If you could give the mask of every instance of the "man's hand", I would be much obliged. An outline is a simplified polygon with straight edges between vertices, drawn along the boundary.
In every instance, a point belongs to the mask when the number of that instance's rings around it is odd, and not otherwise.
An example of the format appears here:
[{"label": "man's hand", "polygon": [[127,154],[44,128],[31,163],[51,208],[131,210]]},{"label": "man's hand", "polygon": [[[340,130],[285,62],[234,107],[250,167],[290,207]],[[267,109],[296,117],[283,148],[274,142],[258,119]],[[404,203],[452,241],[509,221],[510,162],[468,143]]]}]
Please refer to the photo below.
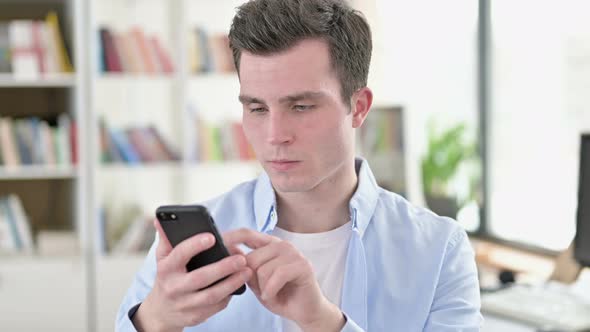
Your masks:
[{"label": "man's hand", "polygon": [[[188,273],[185,266],[193,256],[212,247],[216,241],[211,233],[198,234],[182,242],[173,249],[158,221],[154,219],[154,225],[158,232],[160,240],[156,251],[157,267],[157,276],[152,290],[133,317],[133,322],[138,331],[181,331],[184,327],[200,324],[213,315],[222,310],[228,305],[232,293],[250,279],[252,275],[252,270],[246,266],[246,260],[244,256],[238,253],[215,263],[203,267]],[[227,279],[209,288],[205,288],[228,275]]]},{"label": "man's hand", "polygon": [[305,331],[340,331],[345,323],[345,319],[340,309],[325,298],[315,278],[311,263],[290,243],[269,235],[246,229],[241,229],[223,234],[224,242],[233,251],[238,251],[237,245],[244,244],[253,250],[246,256],[248,267],[254,271],[254,275],[247,284],[265,307],[276,314],[296,322]]}]

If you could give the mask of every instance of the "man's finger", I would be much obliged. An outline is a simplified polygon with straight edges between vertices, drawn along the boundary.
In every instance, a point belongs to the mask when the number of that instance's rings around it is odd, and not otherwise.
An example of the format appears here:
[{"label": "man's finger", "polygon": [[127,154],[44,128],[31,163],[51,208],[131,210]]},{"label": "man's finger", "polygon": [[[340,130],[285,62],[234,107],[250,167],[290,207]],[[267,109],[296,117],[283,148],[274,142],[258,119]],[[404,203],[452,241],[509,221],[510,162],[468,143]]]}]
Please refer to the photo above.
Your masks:
[{"label": "man's finger", "polygon": [[280,255],[285,255],[294,256],[284,249],[289,243],[281,241],[279,242],[272,242],[266,246],[255,250],[246,255],[248,266],[255,270],[256,270],[264,264],[269,261]]},{"label": "man's finger", "polygon": [[302,267],[301,262],[297,262],[292,264],[282,265],[281,264],[280,268],[275,268],[270,277],[261,290],[261,297],[265,302],[275,297],[278,293],[287,283],[298,279],[303,276],[304,272],[306,269]]},{"label": "man's finger", "polygon": [[[269,280],[276,270],[295,262],[296,260],[290,255],[277,255],[265,262],[260,266],[258,268],[254,269],[258,284],[260,291],[263,292],[266,287]],[[269,248],[271,246],[268,246],[260,250]]]},{"label": "man's finger", "polygon": [[169,268],[174,270],[185,267],[192,257],[212,247],[215,243],[215,238],[212,234],[207,232],[198,234],[187,239],[178,244],[169,254],[167,260],[167,266],[169,263]]},{"label": "man's finger", "polygon": [[219,261],[202,267],[196,270],[190,272],[184,277],[186,281],[185,283],[188,288],[184,290],[188,292],[194,291],[205,288],[223,278],[233,274],[245,268],[246,266],[246,261],[243,255],[233,255],[225,258]]},{"label": "man's finger", "polygon": [[269,235],[245,228],[242,228],[237,230],[226,232],[223,236],[224,243],[228,246],[236,246],[240,244],[244,244],[252,249],[256,249],[265,246],[271,242],[280,241],[279,239],[273,236]]},{"label": "man's finger", "polygon": [[220,302],[250,280],[253,273],[252,270],[246,267],[230,276],[230,277],[215,285],[197,292],[193,297],[194,303],[197,304],[206,305]]},{"label": "man's finger", "polygon": [[239,255],[246,256],[242,250],[237,246],[226,246],[231,256],[232,255]]},{"label": "man's finger", "polygon": [[157,245],[156,252],[156,261],[159,261],[165,257],[169,255],[172,250],[172,247],[166,235],[161,226],[159,221],[155,218],[153,220],[153,224],[158,234],[159,240],[158,247]]},{"label": "man's finger", "polygon": [[254,273],[250,280],[247,283],[248,286],[257,297],[260,297],[260,290],[259,286],[258,279],[255,273]]}]

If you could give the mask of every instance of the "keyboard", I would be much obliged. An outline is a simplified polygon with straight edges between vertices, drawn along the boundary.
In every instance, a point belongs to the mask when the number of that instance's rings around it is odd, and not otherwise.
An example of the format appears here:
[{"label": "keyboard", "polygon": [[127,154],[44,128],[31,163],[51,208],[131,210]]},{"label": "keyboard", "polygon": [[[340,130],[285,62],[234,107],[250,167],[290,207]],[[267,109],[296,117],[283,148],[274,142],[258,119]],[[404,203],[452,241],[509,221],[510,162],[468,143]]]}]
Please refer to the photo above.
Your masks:
[{"label": "keyboard", "polygon": [[539,328],[546,329],[574,331],[590,330],[590,303],[571,293],[565,285],[546,284],[546,285],[532,286],[516,285],[490,293],[482,293],[482,312],[504,317],[532,325]]}]

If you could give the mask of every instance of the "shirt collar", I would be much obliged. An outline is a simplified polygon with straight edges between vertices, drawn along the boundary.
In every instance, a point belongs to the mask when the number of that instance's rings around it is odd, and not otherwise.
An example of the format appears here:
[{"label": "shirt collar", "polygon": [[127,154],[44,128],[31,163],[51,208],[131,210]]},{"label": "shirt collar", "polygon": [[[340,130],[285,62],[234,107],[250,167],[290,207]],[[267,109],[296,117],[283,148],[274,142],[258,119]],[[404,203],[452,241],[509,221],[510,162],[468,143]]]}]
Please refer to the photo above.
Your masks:
[{"label": "shirt collar", "polygon": [[355,168],[358,175],[358,183],[357,188],[350,201],[349,205],[352,223],[352,227],[358,231],[362,237],[373,216],[378,201],[379,193],[379,187],[371,170],[367,161],[362,158],[355,158]]},{"label": "shirt collar", "polygon": [[[362,236],[370,221],[378,201],[378,186],[367,161],[362,158],[355,158],[355,167],[358,177],[358,183],[357,188],[350,201],[349,205],[352,227],[357,230]],[[269,177],[265,171],[258,178],[254,190],[254,212],[258,231],[268,233],[272,231],[275,227],[277,222],[276,203],[276,196]]]}]

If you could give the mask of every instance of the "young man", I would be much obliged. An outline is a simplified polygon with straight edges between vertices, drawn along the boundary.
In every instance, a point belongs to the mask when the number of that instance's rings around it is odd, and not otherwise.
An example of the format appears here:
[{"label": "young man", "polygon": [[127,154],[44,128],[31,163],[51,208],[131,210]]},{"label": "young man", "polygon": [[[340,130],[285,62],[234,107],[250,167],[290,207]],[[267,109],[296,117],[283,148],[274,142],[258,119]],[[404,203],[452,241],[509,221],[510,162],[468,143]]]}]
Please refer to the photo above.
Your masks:
[{"label": "young man", "polygon": [[[123,301],[117,319],[117,331],[128,331],[196,331],[478,331],[481,322],[478,280],[472,250],[465,233],[454,221],[413,206],[401,197],[378,187],[366,161],[354,157],[355,129],[360,127],[368,114],[372,101],[372,91],[366,87],[372,45],[369,27],[360,14],[338,0],[253,0],[240,7],[232,23],[230,41],[241,85],[239,98],[243,106],[243,124],[246,135],[265,171],[257,180],[240,185],[224,195],[206,203],[233,255],[221,261],[188,273],[184,267],[191,257],[212,246],[214,239],[210,234],[196,235],[172,249],[157,221],[158,237]],[[248,284],[248,291],[239,297],[229,295],[244,283]],[[244,254],[236,247],[245,244],[252,250]],[[229,278],[211,287],[205,287],[224,277]]]}]

